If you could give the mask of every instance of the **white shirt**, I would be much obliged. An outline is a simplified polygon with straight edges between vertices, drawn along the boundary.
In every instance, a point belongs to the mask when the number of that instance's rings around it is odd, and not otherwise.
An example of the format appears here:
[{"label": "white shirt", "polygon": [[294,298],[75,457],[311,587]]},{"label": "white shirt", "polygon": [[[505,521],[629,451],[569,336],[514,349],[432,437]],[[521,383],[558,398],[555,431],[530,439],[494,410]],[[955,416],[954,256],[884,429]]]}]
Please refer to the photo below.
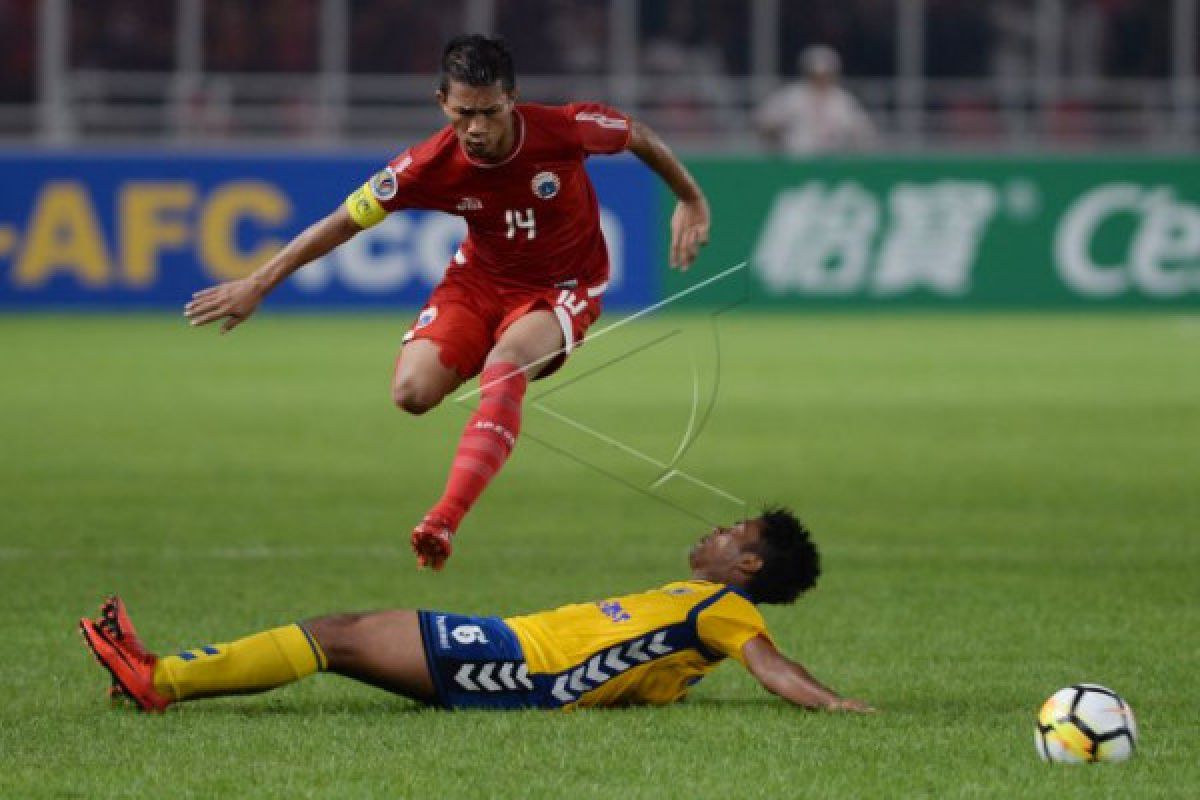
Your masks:
[{"label": "white shirt", "polygon": [[840,86],[832,86],[824,90],[818,90],[804,83],[796,83],[781,88],[768,97],[758,109],[756,120],[761,129],[779,133],[784,151],[793,155],[800,155],[845,150],[861,149],[871,146],[875,140],[875,130],[866,112],[856,98]]}]

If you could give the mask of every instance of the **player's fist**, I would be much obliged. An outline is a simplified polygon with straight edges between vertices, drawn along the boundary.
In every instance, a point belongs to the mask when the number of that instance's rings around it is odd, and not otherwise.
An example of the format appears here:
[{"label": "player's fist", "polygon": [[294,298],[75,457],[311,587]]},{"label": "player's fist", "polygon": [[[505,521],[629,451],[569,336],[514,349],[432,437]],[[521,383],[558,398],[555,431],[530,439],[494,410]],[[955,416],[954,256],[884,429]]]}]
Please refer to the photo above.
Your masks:
[{"label": "player's fist", "polygon": [[707,243],[709,238],[710,218],[709,206],[702,195],[694,200],[678,202],[671,221],[671,233],[670,266],[685,271],[694,263],[700,248]]},{"label": "player's fist", "polygon": [[242,279],[217,285],[194,293],[184,309],[184,314],[192,326],[205,325],[217,320],[225,319],[220,332],[227,332],[243,322],[256,310],[262,299],[262,294],[256,283],[249,279]]}]

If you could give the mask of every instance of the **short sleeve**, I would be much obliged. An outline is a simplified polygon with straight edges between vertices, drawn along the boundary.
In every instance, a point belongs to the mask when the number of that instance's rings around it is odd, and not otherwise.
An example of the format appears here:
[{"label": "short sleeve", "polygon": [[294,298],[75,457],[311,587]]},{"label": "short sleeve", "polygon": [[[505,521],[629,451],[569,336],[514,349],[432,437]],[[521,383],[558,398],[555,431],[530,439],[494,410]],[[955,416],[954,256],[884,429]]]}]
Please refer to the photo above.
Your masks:
[{"label": "short sleeve", "polygon": [[418,174],[419,170],[414,164],[415,154],[411,148],[395,158],[346,198],[345,206],[353,219],[362,228],[368,228],[379,223],[391,212],[406,208],[422,207],[426,202],[422,195],[421,182]]},{"label": "short sleeve", "polygon": [[573,103],[564,107],[585,155],[600,154],[615,154],[627,148],[632,132],[632,125],[628,116],[606,105],[595,103]]},{"label": "short sleeve", "polygon": [[710,606],[701,612],[697,620],[697,632],[703,644],[712,650],[728,657],[732,657],[744,664],[742,649],[746,642],[760,635],[770,638],[765,621],[755,606],[743,597],[731,591],[725,594]]}]

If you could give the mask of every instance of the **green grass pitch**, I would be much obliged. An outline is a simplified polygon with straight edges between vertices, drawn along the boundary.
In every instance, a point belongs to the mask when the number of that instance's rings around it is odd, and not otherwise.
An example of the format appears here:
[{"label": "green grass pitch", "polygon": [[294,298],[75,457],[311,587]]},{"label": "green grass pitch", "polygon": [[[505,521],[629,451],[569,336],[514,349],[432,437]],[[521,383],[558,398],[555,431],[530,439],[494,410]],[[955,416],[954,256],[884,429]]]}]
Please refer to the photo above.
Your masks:
[{"label": "green grass pitch", "polygon": [[[721,318],[720,399],[680,466],[739,499],[791,502],[815,531],[826,566],[819,588],[795,606],[764,610],[780,644],[838,690],[874,701],[882,712],[868,717],[802,713],[765,694],[734,664],[723,666],[676,708],[577,713],[438,713],[329,675],[269,694],[186,705],[156,718],[106,707],[103,675],[80,644],[73,623],[111,589],[123,592],[148,641],[165,651],[217,641],[325,611],[401,606],[508,614],[646,588],[684,574],[684,554],[702,523],[643,492],[645,465],[574,438],[555,451],[534,440],[556,441],[546,414],[527,414],[528,438],[469,519],[445,574],[417,573],[407,547],[408,530],[438,493],[466,413],[453,403],[417,419],[390,407],[391,360],[408,317],[263,315],[225,338],[162,316],[13,316],[1,318],[0,539],[5,700],[0,709],[0,797],[219,796],[523,798],[876,797],[1186,797],[1200,785],[1200,609],[1200,320],[1182,316],[755,315],[738,310]],[[708,329],[703,315],[635,322],[630,333],[666,341],[545,398],[561,411],[645,453],[669,455],[687,428],[692,391],[681,329]],[[1122,691],[1140,717],[1141,749],[1130,764],[1067,769],[1040,764],[1033,747],[1034,711],[1055,688],[1086,679]],[[555,381],[578,377],[604,352],[599,339]],[[636,477],[624,484],[592,469]]]}]

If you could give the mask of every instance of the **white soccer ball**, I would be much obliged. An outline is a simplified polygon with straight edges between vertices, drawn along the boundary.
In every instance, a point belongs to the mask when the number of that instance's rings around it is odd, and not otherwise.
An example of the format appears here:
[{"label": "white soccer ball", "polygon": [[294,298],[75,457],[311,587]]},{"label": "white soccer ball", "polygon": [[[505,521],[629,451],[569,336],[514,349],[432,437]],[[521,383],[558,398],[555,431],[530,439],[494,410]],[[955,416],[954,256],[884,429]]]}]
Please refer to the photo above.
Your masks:
[{"label": "white soccer ball", "polygon": [[1116,692],[1095,684],[1079,684],[1056,691],[1043,705],[1038,715],[1034,742],[1043,761],[1062,763],[1082,763],[1119,762],[1127,760],[1135,751],[1137,736],[1136,722],[1132,710]]}]

